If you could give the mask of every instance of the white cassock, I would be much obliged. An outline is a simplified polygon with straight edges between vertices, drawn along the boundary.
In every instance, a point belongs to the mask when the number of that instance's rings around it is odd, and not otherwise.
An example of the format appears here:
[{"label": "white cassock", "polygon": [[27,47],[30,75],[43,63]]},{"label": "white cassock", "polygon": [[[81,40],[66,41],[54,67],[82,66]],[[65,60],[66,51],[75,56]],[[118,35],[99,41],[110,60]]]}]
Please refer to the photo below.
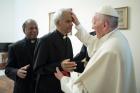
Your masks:
[{"label": "white cassock", "polygon": [[107,34],[101,38],[99,40],[96,36],[92,36],[87,33],[81,25],[79,25],[75,28],[79,31],[76,34],[77,37],[87,46],[89,55],[91,58],[88,63],[83,73],[79,74],[80,73],[73,72],[71,73],[71,77],[68,77],[64,76],[61,80],[61,86],[62,90],[66,93],[136,93],[135,77],[133,65],[133,61],[131,53],[128,42],[121,32],[116,29],[113,31]]}]

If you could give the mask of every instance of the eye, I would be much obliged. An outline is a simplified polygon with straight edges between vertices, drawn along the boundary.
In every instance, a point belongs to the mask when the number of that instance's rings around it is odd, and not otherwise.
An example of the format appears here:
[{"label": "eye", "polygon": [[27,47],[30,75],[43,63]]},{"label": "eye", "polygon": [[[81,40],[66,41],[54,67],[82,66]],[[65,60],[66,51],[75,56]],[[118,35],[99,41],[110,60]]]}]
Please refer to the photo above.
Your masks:
[{"label": "eye", "polygon": [[69,23],[71,21],[68,20],[65,22]]},{"label": "eye", "polygon": [[37,30],[39,28],[35,27],[31,27],[30,30],[36,29]]}]

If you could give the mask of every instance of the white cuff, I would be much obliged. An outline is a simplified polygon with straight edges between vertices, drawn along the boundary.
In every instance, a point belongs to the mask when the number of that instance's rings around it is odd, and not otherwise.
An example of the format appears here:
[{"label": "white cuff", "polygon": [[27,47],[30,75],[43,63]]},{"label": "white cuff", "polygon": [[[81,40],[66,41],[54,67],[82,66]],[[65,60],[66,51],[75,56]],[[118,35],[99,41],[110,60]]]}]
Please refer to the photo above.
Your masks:
[{"label": "white cuff", "polygon": [[60,81],[61,83],[61,89],[62,91],[67,93],[71,93],[71,91],[68,85],[67,84],[69,83],[70,77],[65,76],[64,75]]}]

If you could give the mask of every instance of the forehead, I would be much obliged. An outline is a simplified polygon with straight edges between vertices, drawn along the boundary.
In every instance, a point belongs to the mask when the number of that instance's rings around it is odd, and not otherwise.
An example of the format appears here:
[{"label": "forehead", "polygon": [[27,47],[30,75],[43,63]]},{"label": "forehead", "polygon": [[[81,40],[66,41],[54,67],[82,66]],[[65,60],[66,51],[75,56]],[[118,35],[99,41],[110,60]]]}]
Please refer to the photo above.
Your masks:
[{"label": "forehead", "polygon": [[26,23],[26,27],[38,26],[36,25],[38,24],[34,21],[29,21]]},{"label": "forehead", "polygon": [[99,18],[99,14],[97,12],[94,16],[94,20],[95,19]]},{"label": "forehead", "polygon": [[95,20],[104,20],[104,15],[97,13],[96,13],[93,18]]},{"label": "forehead", "polygon": [[71,12],[66,11],[62,13],[64,14],[62,15],[64,20],[72,20]]}]

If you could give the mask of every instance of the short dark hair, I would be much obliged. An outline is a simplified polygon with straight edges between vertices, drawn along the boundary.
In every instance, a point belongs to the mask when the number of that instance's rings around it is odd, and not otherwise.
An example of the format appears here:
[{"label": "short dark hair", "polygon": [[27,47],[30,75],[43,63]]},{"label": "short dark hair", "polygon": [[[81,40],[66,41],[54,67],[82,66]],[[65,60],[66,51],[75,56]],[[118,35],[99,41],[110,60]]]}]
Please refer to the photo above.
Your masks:
[{"label": "short dark hair", "polygon": [[28,23],[31,22],[35,22],[36,24],[36,21],[32,19],[28,19],[23,23],[22,28],[24,33],[25,31],[25,29]]}]

